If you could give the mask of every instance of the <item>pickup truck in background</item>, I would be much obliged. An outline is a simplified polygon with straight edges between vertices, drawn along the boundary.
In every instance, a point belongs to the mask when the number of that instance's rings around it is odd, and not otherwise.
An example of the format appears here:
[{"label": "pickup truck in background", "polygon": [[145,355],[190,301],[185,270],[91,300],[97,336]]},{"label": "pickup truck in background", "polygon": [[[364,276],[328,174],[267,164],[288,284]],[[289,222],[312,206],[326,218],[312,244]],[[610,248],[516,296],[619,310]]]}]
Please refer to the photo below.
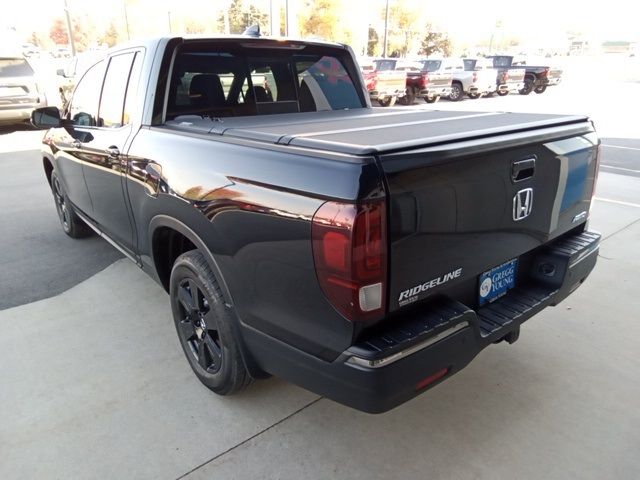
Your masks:
[{"label": "pickup truck in background", "polygon": [[524,88],[524,83],[525,71],[521,69],[511,69],[499,67],[495,67],[493,60],[481,58],[480,59],[470,58],[465,58],[464,61],[465,70],[470,71],[474,71],[480,65],[484,65],[488,68],[491,67],[495,76],[494,81],[494,91],[486,94],[487,97],[492,96],[492,93],[496,93],[501,96],[505,96],[513,92],[517,92]]},{"label": "pickup truck in background", "polygon": [[[244,36],[190,38],[176,36],[120,45],[84,73],[64,113],[52,106],[35,110],[31,121],[43,130],[42,163],[63,231],[75,239],[95,230],[166,289],[178,337],[193,372],[212,391],[224,395],[238,391],[252,380],[274,374],[338,402],[366,412],[383,412],[401,404],[461,371],[484,348],[501,341],[516,342],[523,323],[548,306],[558,304],[584,282],[596,263],[600,236],[586,228],[598,169],[598,140],[591,122],[583,116],[512,113],[372,109],[368,92],[351,49],[341,44]],[[137,332],[133,310],[129,334],[147,337],[154,332]],[[118,301],[117,292],[105,292],[104,301]],[[147,308],[144,298],[136,308]]]},{"label": "pickup truck in background", "polygon": [[520,94],[527,95],[533,91],[539,94],[543,93],[549,85],[557,85],[560,81],[563,69],[557,68],[552,69],[548,66],[536,66],[526,65],[526,61],[514,62],[514,57],[509,55],[496,55],[487,57],[491,59],[495,68],[502,69],[508,69],[510,78],[513,70],[517,70],[524,71],[524,81],[523,86],[519,91]]},{"label": "pickup truck in background", "polygon": [[393,106],[397,100],[403,98],[406,94],[406,73],[400,71],[396,71],[391,64],[395,64],[395,59],[375,59],[373,60],[360,60],[360,67],[364,78],[365,84],[371,100],[376,101],[380,106],[384,107]]},{"label": "pickup truck in background", "polygon": [[407,72],[407,95],[414,98],[422,98],[428,103],[435,103],[443,96],[448,96],[451,92],[451,87],[453,76],[453,62],[448,59],[428,59],[415,61],[417,69]]},{"label": "pickup truck in background", "polygon": [[448,97],[450,101],[458,101],[462,99],[465,94],[472,99],[476,99],[495,92],[496,88],[496,71],[493,67],[491,62],[482,61],[478,62],[474,62],[473,68],[467,69],[467,61],[462,59],[456,60],[453,66],[453,74],[451,92]]}]

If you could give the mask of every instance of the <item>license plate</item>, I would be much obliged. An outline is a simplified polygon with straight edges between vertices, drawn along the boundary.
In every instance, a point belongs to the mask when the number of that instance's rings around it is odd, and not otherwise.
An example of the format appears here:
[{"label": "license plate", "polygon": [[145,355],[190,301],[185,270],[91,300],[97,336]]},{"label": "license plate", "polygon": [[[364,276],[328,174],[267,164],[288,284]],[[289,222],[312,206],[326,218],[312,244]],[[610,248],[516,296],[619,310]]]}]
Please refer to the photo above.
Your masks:
[{"label": "license plate", "polygon": [[494,301],[504,295],[515,286],[515,280],[517,269],[517,259],[514,259],[481,274],[479,278],[479,305],[481,306]]}]

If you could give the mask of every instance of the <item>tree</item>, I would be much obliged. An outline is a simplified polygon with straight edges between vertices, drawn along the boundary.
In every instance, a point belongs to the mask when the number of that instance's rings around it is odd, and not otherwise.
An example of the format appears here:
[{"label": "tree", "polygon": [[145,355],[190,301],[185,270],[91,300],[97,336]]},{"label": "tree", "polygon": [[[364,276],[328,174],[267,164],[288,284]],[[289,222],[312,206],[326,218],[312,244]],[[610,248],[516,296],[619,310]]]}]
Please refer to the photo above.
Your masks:
[{"label": "tree", "polygon": [[416,6],[415,2],[409,2],[406,0],[399,0],[390,7],[389,18],[389,29],[392,37],[390,43],[393,47],[388,50],[396,50],[400,56],[405,56],[414,48],[414,41],[418,34],[418,26],[421,22],[421,17],[422,13],[419,6]]},{"label": "tree", "polygon": [[[256,24],[260,25],[261,31],[265,32],[269,24],[269,15],[265,12],[253,5],[245,6],[242,0],[233,0],[227,12],[229,20],[230,30],[230,34],[240,34],[248,27]],[[224,31],[224,14],[219,17],[219,24],[223,25],[221,30]]]},{"label": "tree", "polygon": [[341,21],[342,15],[340,14],[341,0],[313,0],[308,2],[305,9],[308,13],[306,16],[302,17],[300,25],[300,32],[303,37],[319,37],[330,41],[343,42],[349,44],[351,39],[351,32],[345,28]]},{"label": "tree", "polygon": [[112,20],[109,26],[100,39],[100,43],[106,43],[110,48],[116,44],[120,41],[120,34],[118,29],[114,21]]},{"label": "tree", "polygon": [[205,25],[202,23],[196,20],[190,19],[185,24],[185,32],[188,34],[197,34],[204,33],[206,29]]},{"label": "tree", "polygon": [[64,20],[59,18],[54,21],[53,27],[52,25],[49,35],[50,37],[56,45],[68,45],[69,41],[66,24]]},{"label": "tree", "polygon": [[427,32],[421,43],[419,54],[423,55],[430,56],[436,53],[441,53],[445,56],[450,56],[452,52],[452,44],[447,34],[434,30],[431,24],[427,24],[425,28],[426,32]]},{"label": "tree", "polygon": [[378,34],[376,30],[370,26],[368,29],[367,56],[375,56],[379,54],[379,38]]}]

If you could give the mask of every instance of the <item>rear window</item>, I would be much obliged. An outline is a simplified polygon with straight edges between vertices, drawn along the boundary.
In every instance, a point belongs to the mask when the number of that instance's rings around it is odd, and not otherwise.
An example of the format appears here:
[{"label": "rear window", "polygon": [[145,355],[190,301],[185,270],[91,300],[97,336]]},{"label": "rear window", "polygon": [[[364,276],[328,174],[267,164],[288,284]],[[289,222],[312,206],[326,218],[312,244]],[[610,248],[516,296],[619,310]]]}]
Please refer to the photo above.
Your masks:
[{"label": "rear window", "polygon": [[396,65],[396,61],[394,60],[375,60],[376,70],[381,71],[385,71],[394,70]]},{"label": "rear window", "polygon": [[204,49],[200,46],[192,51],[184,49],[176,56],[169,91],[166,119],[171,120],[183,115],[196,115],[215,118],[225,117],[360,108],[365,106],[355,87],[342,59],[338,56],[300,52],[307,49],[272,49],[265,48],[260,51],[236,48],[223,51],[219,48]]},{"label": "rear window", "polygon": [[440,69],[442,62],[438,60],[429,60],[422,62],[422,67],[423,71],[432,72]]},{"label": "rear window", "polygon": [[0,58],[0,76],[5,77],[10,77],[33,76],[34,74],[33,70],[25,60],[20,58]]}]

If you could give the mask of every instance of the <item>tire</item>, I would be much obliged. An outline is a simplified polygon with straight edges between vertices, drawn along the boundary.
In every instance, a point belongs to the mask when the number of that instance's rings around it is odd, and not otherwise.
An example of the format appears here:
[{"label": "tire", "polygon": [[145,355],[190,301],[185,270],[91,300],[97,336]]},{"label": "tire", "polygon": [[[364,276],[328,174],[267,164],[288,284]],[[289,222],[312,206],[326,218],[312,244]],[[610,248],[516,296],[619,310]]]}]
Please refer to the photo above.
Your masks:
[{"label": "tire", "polygon": [[496,92],[499,96],[507,96],[509,94],[509,90],[501,90]]},{"label": "tire", "polygon": [[413,104],[415,100],[415,94],[412,89],[407,89],[407,91],[406,95],[397,99],[398,103],[402,105],[408,106],[409,105],[413,105]]},{"label": "tire", "polygon": [[461,84],[456,82],[454,82],[453,84],[452,82],[451,92],[447,98],[451,101],[456,102],[460,101],[463,97],[464,95],[464,91]]},{"label": "tire", "polygon": [[471,99],[479,99],[481,96],[481,94],[475,93],[468,93],[467,96]]},{"label": "tire", "polygon": [[534,92],[537,94],[541,94],[545,92],[547,88],[547,86],[546,85],[542,85],[534,88]]},{"label": "tire", "polygon": [[440,100],[440,96],[436,96],[432,97],[423,97],[425,98],[425,102],[430,104],[435,103]]},{"label": "tire", "polygon": [[524,87],[518,91],[522,95],[529,95],[533,89],[533,80],[528,78],[524,80]]},{"label": "tire", "polygon": [[179,256],[174,263],[170,278],[170,301],[176,330],[185,355],[196,376],[207,388],[220,395],[229,395],[242,389],[252,381],[243,361],[237,336],[234,332],[232,315],[228,309],[218,282],[201,252],[197,250],[192,250]]},{"label": "tire", "polygon": [[383,107],[389,107],[394,105],[396,101],[396,97],[392,96],[393,97],[387,97],[383,100],[380,100],[379,98],[378,103]]},{"label": "tire", "polygon": [[55,170],[51,172],[51,188],[59,220],[65,234],[72,238],[82,238],[90,235],[92,231],[78,216],[69,200],[63,185],[58,176]]}]

